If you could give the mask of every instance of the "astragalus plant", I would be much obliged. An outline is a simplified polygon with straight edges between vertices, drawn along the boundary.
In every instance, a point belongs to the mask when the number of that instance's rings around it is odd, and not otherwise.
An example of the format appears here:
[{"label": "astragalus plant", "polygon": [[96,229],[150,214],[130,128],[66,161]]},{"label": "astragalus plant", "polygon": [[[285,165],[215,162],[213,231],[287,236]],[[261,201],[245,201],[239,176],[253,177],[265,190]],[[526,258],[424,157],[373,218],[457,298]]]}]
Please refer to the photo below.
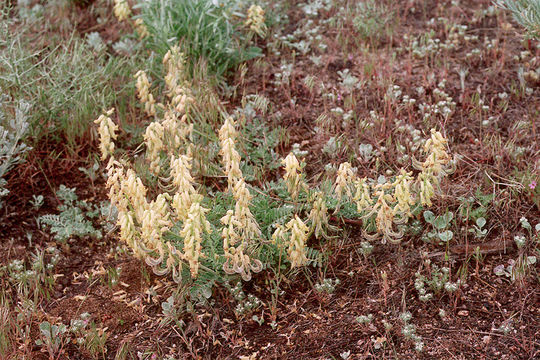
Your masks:
[{"label": "astragalus plant", "polygon": [[195,164],[196,134],[200,135],[199,123],[192,121],[192,110],[197,100],[186,75],[185,58],[179,47],[173,47],[163,58],[166,70],[164,96],[153,96],[151,84],[143,71],[136,74],[137,87],[144,110],[154,120],[147,126],[144,138],[146,153],[144,160],[153,181],[143,181],[128,159],[120,157],[114,143],[118,135],[118,127],[112,119],[115,110],[110,110],[97,119],[101,141],[102,160],[107,161],[109,197],[118,210],[121,239],[159,275],[171,274],[176,282],[194,282],[199,285],[225,280],[227,276],[238,276],[247,281],[264,269],[276,270],[286,264],[292,269],[321,262],[319,252],[308,247],[311,236],[321,240],[327,237],[331,216],[362,218],[366,238],[398,243],[404,234],[403,228],[419,207],[430,206],[442,177],[452,170],[452,160],[447,151],[447,140],[434,129],[424,147],[426,158],[423,162],[413,161],[418,173],[402,170],[395,178],[376,181],[358,177],[350,163],[341,163],[335,179],[330,179],[320,184],[308,184],[304,172],[304,163],[291,152],[283,160],[283,177],[256,185],[247,180],[242,170],[247,159],[241,159],[242,139],[239,131],[246,120],[239,111],[236,119],[224,113],[215,145],[219,147],[218,165],[223,173],[208,183],[196,170],[204,168],[204,164]]}]

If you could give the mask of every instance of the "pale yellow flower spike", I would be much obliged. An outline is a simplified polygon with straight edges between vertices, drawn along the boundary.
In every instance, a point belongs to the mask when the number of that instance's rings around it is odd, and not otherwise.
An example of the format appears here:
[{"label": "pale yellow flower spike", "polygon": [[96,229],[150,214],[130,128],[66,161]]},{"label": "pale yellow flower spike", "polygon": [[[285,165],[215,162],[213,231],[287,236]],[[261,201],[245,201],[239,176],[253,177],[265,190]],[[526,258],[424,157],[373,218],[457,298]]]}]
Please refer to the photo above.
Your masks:
[{"label": "pale yellow flower spike", "polygon": [[376,225],[378,233],[383,235],[382,241],[383,245],[388,240],[391,242],[399,242],[403,234],[401,233],[397,233],[393,231],[394,217],[394,212],[388,203],[395,201],[391,195],[384,192],[383,185],[377,185],[375,195],[377,196],[377,200],[373,208],[373,211],[377,212],[376,221]]},{"label": "pale yellow flower spike", "polygon": [[155,100],[153,96],[150,92],[150,83],[146,74],[144,71],[140,70],[135,74],[136,84],[138,95],[140,101],[145,107],[145,111],[148,116],[155,116]]},{"label": "pale yellow flower spike", "polygon": [[394,212],[403,214],[407,218],[412,217],[410,206],[414,204],[414,200],[411,194],[410,186],[413,179],[411,172],[407,173],[404,169],[401,169],[400,175],[397,176],[396,179],[392,185],[394,186],[394,196],[397,201],[397,205],[394,207]]},{"label": "pale yellow flower spike", "polygon": [[267,28],[265,22],[264,14],[265,14],[264,10],[258,5],[251,5],[248,10],[247,15],[246,26],[249,26],[251,31],[255,32],[257,34],[261,37],[264,38],[266,35]]},{"label": "pale yellow flower spike", "polygon": [[325,228],[328,227],[328,222],[327,209],[325,201],[322,192],[317,192],[315,196],[315,200],[313,204],[313,207],[309,215],[309,219],[311,222],[311,226],[314,232],[316,238],[318,239],[322,236],[325,236]]},{"label": "pale yellow flower spike", "polygon": [[144,23],[143,19],[139,18],[137,19],[136,19],[134,23],[135,29],[137,33],[139,36],[139,40],[141,40],[148,36],[149,36],[149,32],[145,24]]},{"label": "pale yellow flower spike", "polygon": [[336,181],[334,187],[334,192],[338,200],[338,206],[341,201],[344,190],[349,198],[352,196],[350,187],[349,185],[354,182],[355,178],[355,173],[349,162],[343,162],[339,167],[337,173]]},{"label": "pale yellow flower spike", "polygon": [[447,145],[448,141],[442,136],[440,132],[436,131],[435,129],[431,129],[431,138],[427,140],[424,146],[424,150],[428,155],[425,161],[422,165],[422,169],[426,170],[430,169],[434,176],[439,176],[442,171],[442,167],[450,162],[450,157],[446,150]]},{"label": "pale yellow flower spike", "polygon": [[252,197],[247,187],[240,169],[240,162],[241,158],[235,147],[235,142],[237,135],[234,120],[230,117],[225,120],[219,131],[219,138],[221,146],[220,154],[222,155],[222,160],[228,180],[228,185],[236,202],[234,212],[230,209],[227,213],[221,220],[224,225],[226,225],[226,230],[222,231],[222,236],[224,240],[224,253],[226,260],[223,266],[224,271],[229,274],[239,273],[244,280],[248,281],[251,277],[251,271],[257,272],[262,270],[262,263],[256,259],[252,259],[245,253],[248,249],[248,245],[259,239],[261,235],[259,227],[254,217],[249,208]]},{"label": "pale yellow flower spike", "polygon": [[238,180],[243,177],[243,175],[240,169],[240,162],[241,158],[239,153],[235,150],[235,142],[237,133],[234,127],[234,120],[230,117],[226,119],[219,131],[219,138],[221,146],[220,154],[222,155],[223,163],[225,167],[225,172],[228,178],[229,188],[232,188]]},{"label": "pale yellow flower spike", "polygon": [[175,210],[178,217],[181,221],[185,221],[192,203],[197,195],[195,187],[195,182],[190,172],[191,170],[191,163],[192,159],[186,155],[182,155],[177,158],[171,156],[171,169],[172,183],[177,189],[177,191],[173,197],[173,201],[172,206]]},{"label": "pale yellow flower spike", "polygon": [[433,175],[429,172],[422,172],[418,174],[418,181],[420,184],[420,201],[423,206],[431,206],[432,204],[431,200],[435,194],[435,190],[434,186],[438,186],[438,179]]},{"label": "pale yellow flower spike", "polygon": [[362,178],[354,182],[356,190],[356,193],[353,200],[356,201],[357,207],[357,213],[361,213],[364,211],[371,209],[373,201],[370,195],[370,187],[366,182],[367,178]]},{"label": "pale yellow flower spike", "polygon": [[125,20],[130,17],[131,11],[129,5],[126,0],[114,0],[115,3],[114,8],[114,13],[118,20],[119,21],[121,22]]},{"label": "pale yellow flower spike", "polygon": [[296,200],[301,186],[301,168],[297,158],[291,151],[286,158],[282,160],[282,164],[285,166],[285,170],[284,179],[287,185],[288,190],[293,200]]},{"label": "pale yellow flower spike", "polygon": [[295,218],[290,220],[287,224],[287,229],[291,231],[289,242],[288,253],[292,268],[302,266],[306,264],[308,260],[306,256],[306,244],[308,237],[309,233],[309,229],[297,215],[295,215]]},{"label": "pale yellow flower spike", "polygon": [[198,201],[194,201],[191,205],[188,215],[180,234],[184,240],[183,256],[185,261],[188,261],[192,278],[196,278],[198,274],[199,264],[199,258],[203,255],[201,251],[202,235],[204,232],[211,233],[211,225],[206,219],[206,214],[209,210],[201,206],[199,197]]},{"label": "pale yellow flower spike", "polygon": [[418,174],[417,182],[420,188],[419,194],[420,196],[420,201],[423,206],[431,206],[432,202],[431,200],[435,194],[435,188],[437,188],[439,184],[439,178],[443,175],[451,173],[453,169],[448,169],[446,165],[451,164],[451,158],[447,151],[447,145],[448,141],[439,132],[434,129],[431,129],[431,138],[427,140],[424,146],[424,151],[428,154],[425,161],[421,164],[417,161],[412,162],[416,169],[417,168],[421,169],[421,173]]},{"label": "pale yellow flower spike", "polygon": [[235,208],[235,217],[239,220],[242,225],[242,230],[244,234],[244,238],[247,240],[262,236],[261,235],[260,230],[255,218],[249,209],[249,205],[252,197],[249,191],[246,186],[245,182],[243,178],[240,178],[237,182],[233,189],[233,196],[236,201]]},{"label": "pale yellow flower spike", "polygon": [[162,124],[158,122],[152,122],[147,128],[144,136],[144,140],[147,148],[147,156],[150,161],[150,170],[155,174],[159,174],[160,168],[159,161],[160,163],[160,153],[164,148],[163,140],[164,138],[164,129]]},{"label": "pale yellow flower spike", "polygon": [[137,177],[135,173],[132,169],[128,169],[126,175],[121,183],[121,194],[118,196],[122,196],[128,199],[135,213],[137,221],[142,224],[143,214],[146,209],[147,209],[148,205],[146,198],[146,194],[147,190],[140,178]]},{"label": "pale yellow flower spike", "polygon": [[114,111],[113,107],[104,114],[100,115],[98,119],[94,121],[99,127],[98,132],[100,136],[100,141],[101,159],[106,160],[108,156],[112,156],[115,146],[113,140],[117,139],[116,131],[118,130],[118,126],[114,123],[110,117]]}]

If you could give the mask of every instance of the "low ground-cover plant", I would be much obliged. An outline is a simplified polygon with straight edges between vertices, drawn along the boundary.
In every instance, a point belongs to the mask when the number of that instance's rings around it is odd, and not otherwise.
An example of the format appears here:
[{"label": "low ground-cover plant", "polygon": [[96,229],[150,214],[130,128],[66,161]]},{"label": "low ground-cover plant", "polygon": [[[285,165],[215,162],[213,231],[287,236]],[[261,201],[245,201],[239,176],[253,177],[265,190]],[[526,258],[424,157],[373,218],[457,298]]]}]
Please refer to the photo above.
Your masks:
[{"label": "low ground-cover plant", "polygon": [[146,162],[151,174],[159,183],[159,188],[148,188],[132,167],[128,159],[118,159],[115,144],[118,127],[111,119],[112,109],[97,119],[101,141],[102,160],[107,160],[109,197],[119,212],[120,236],[132,249],[137,256],[142,258],[160,275],[171,273],[176,282],[194,282],[194,293],[210,295],[209,289],[215,281],[222,281],[229,275],[238,275],[246,281],[264,269],[280,269],[286,263],[293,269],[310,264],[320,265],[318,252],[307,247],[311,234],[320,240],[326,236],[332,209],[336,217],[360,218],[364,234],[370,240],[398,243],[404,234],[404,228],[416,210],[430,205],[442,177],[452,170],[452,163],[444,137],[434,129],[423,147],[427,157],[425,161],[412,161],[419,173],[402,170],[389,180],[383,176],[376,180],[358,177],[349,162],[340,163],[335,180],[329,179],[320,184],[308,184],[303,173],[303,164],[292,152],[282,160],[284,174],[282,179],[258,185],[248,183],[242,169],[242,157],[237,149],[242,140],[239,136],[238,123],[233,117],[223,114],[224,121],[218,132],[220,163],[226,182],[213,187],[197,183],[193,167],[193,133],[198,130],[190,117],[190,107],[195,100],[190,94],[190,85],[185,74],[184,55],[177,46],[164,55],[164,63],[167,70],[164,103],[158,103],[150,90],[150,82],[143,71],[136,75],[140,98],[148,115],[155,117],[145,131]]},{"label": "low ground-cover plant", "polygon": [[103,235],[101,230],[95,228],[92,219],[105,218],[102,224],[106,229],[110,218],[114,223],[115,214],[111,207],[105,202],[98,205],[87,203],[89,202],[79,200],[74,188],[69,188],[62,184],[56,194],[61,203],[58,207],[59,214],[49,214],[40,216],[37,220],[39,224],[43,224],[48,226],[54,235],[54,240],[65,243],[74,236],[81,237],[91,236],[97,239],[101,239]]}]

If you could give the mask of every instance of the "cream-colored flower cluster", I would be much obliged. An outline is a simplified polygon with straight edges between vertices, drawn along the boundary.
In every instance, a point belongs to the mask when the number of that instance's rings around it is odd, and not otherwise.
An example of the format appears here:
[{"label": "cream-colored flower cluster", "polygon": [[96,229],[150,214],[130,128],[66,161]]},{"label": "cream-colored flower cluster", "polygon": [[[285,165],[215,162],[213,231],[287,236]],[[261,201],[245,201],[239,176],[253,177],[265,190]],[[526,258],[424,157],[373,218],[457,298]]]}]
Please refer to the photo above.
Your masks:
[{"label": "cream-colored flower cluster", "polygon": [[306,264],[308,260],[306,254],[307,250],[306,245],[310,232],[310,229],[296,214],[295,217],[289,221],[286,225],[282,225],[278,224],[272,236],[273,241],[278,247],[287,246],[287,254],[293,268],[302,266]]},{"label": "cream-colored flower cluster", "polygon": [[135,74],[136,84],[137,91],[139,100],[145,107],[145,111],[148,116],[155,116],[156,112],[155,111],[155,100],[150,90],[150,83],[146,74],[142,69]]},{"label": "cream-colored flower cluster", "polygon": [[263,38],[266,36],[267,28],[265,22],[265,12],[261,6],[257,5],[251,5],[247,13],[246,26],[250,26],[250,30],[254,32]]},{"label": "cream-colored flower cluster", "polygon": [[150,161],[150,169],[155,175],[159,174],[160,170],[160,154],[163,149],[164,151],[163,137],[164,139],[164,127],[160,122],[156,121],[149,124],[146,129],[144,136],[144,141],[146,145],[147,151],[147,156]]},{"label": "cream-colored flower cluster", "polygon": [[191,174],[192,163],[191,165],[192,158],[187,155],[181,155],[177,157],[172,156],[171,159],[170,170],[172,179],[172,183],[176,188],[176,192],[173,197],[172,206],[175,210],[177,218],[183,222],[187,218],[189,210],[193,202],[197,201],[198,194],[195,188],[195,182]]},{"label": "cream-colored flower cluster", "polygon": [[198,274],[199,264],[199,258],[203,255],[201,250],[202,236],[202,232],[211,233],[211,225],[206,219],[206,214],[209,210],[200,205],[200,201],[202,200],[202,196],[200,196],[195,198],[191,205],[180,234],[184,240],[183,255],[184,259],[189,263],[192,278],[196,278]]},{"label": "cream-colored flower cluster", "polygon": [[[176,82],[175,92],[169,94],[171,101],[165,106],[159,104],[160,108],[165,108],[163,121],[156,120],[148,125],[144,136],[150,168],[154,174],[159,175],[161,171],[161,155],[166,154],[170,159],[170,177],[159,177],[171,183],[169,187],[173,194],[166,193],[158,194],[154,201],[147,201],[147,191],[141,180],[132,169],[125,170],[128,166],[114,159],[112,155],[117,128],[109,117],[112,109],[97,119],[101,141],[102,159],[112,156],[107,166],[108,172],[107,185],[111,201],[118,209],[118,224],[120,228],[120,236],[133,250],[136,255],[144,259],[154,270],[157,274],[165,274],[172,271],[174,281],[180,281],[182,263],[188,263],[192,277],[196,277],[198,273],[203,233],[211,230],[206,217],[207,210],[201,204],[202,196],[197,193],[195,182],[191,174],[191,147],[186,146],[187,154],[182,154],[182,146],[191,135],[192,125],[187,125],[186,106],[190,100],[186,91],[179,95],[180,82]],[[141,71],[136,74],[139,99],[144,103],[147,114],[155,116],[155,100],[149,91],[150,84],[145,73]],[[184,240],[183,252],[162,237],[173,226],[173,219],[182,221],[182,229],[180,233]],[[175,66],[168,66],[168,74],[175,72],[174,76],[178,79],[183,68],[177,61]],[[181,82],[182,88],[186,88],[188,82]]]},{"label": "cream-colored flower cluster", "polygon": [[236,273],[241,274],[242,278],[247,281],[251,278],[251,271],[257,272],[262,270],[262,264],[259,260],[249,257],[253,247],[258,245],[257,239],[261,238],[260,229],[249,207],[252,197],[244,180],[243,175],[240,169],[240,162],[241,158],[235,147],[235,143],[237,136],[234,120],[230,117],[225,120],[219,131],[219,140],[220,138],[222,160],[228,180],[228,184],[229,188],[232,192],[235,202],[235,206],[234,210],[228,210],[227,214],[220,220],[225,227],[222,229],[223,247],[226,259],[223,268],[226,273],[231,274]]},{"label": "cream-colored flower cluster", "polygon": [[139,40],[141,40],[148,36],[149,36],[149,32],[143,20],[144,19],[139,18],[135,20],[133,24],[137,33],[139,37]]},{"label": "cream-colored flower cluster", "polygon": [[295,155],[291,151],[286,158],[282,160],[282,164],[285,166],[285,170],[284,179],[287,185],[287,187],[292,199],[295,200],[298,198],[298,195],[301,188],[307,188],[306,184],[302,180],[302,170],[299,162]]},{"label": "cream-colored flower cluster", "polygon": [[447,140],[438,132],[431,130],[431,137],[426,143],[424,149],[427,154],[427,158],[423,163],[413,160],[413,165],[421,170],[415,182],[412,173],[402,169],[393,182],[387,182],[370,186],[366,178],[358,179],[349,162],[342,163],[339,167],[333,191],[338,201],[338,208],[344,194],[351,199],[351,186],[356,189],[353,199],[356,203],[358,212],[364,220],[375,216],[376,233],[373,235],[365,234],[366,237],[373,239],[382,236],[382,242],[399,242],[403,235],[403,231],[394,231],[394,225],[405,224],[412,216],[411,207],[418,202],[422,205],[430,206],[432,198],[435,194],[435,188],[439,182],[439,177],[450,172],[447,168],[451,158],[447,152]]},{"label": "cream-colored flower cluster", "polygon": [[[163,118],[162,120],[157,119],[148,126],[145,133],[144,138],[147,150],[147,157],[150,162],[150,169],[155,175],[159,175],[161,170],[161,154],[166,151],[170,157],[178,153],[182,145],[190,143],[187,140],[191,135],[193,128],[193,124],[188,124],[187,115],[187,106],[192,100],[188,90],[187,83],[185,79],[184,66],[185,60],[178,47],[173,47],[165,56],[163,61],[167,69],[167,73],[165,79],[167,89],[166,94],[169,100],[165,105],[161,104],[157,104],[158,107],[164,109]],[[156,103],[154,98],[150,92],[150,83],[144,71],[139,71],[135,76],[137,80],[136,85],[140,101],[145,105],[145,110],[148,115],[155,116]]]},{"label": "cream-colored flower cluster", "polygon": [[[188,262],[192,277],[197,277],[199,266],[199,259],[202,255],[201,250],[202,236],[204,232],[211,232],[210,225],[204,215],[209,211],[200,205],[202,198],[195,189],[195,183],[190,173],[191,165],[191,158],[186,155],[181,155],[177,158],[171,158],[171,181],[176,190],[173,196],[166,193],[159,194],[152,202],[147,202],[147,190],[141,180],[131,168],[124,172],[124,166],[114,159],[109,162],[107,186],[109,190],[109,198],[118,210],[118,224],[120,228],[120,236],[134,252],[139,257],[144,258],[147,263],[154,268],[155,273],[163,275],[172,271],[174,281],[180,281],[181,261]],[[163,236],[173,226],[171,207],[175,210],[177,218],[183,222],[183,227],[180,234],[184,240],[183,253],[179,251],[169,242],[164,241]]]},{"label": "cream-colored flower cluster", "polygon": [[118,130],[118,126],[114,123],[110,117],[114,113],[114,108],[109,110],[104,114],[100,115],[98,119],[94,121],[99,127],[98,132],[100,136],[100,143],[101,159],[106,160],[108,156],[112,156],[115,148],[113,140],[116,140],[117,137],[116,132]]},{"label": "cream-colored flower cluster", "polygon": [[125,20],[128,19],[131,14],[131,10],[127,1],[128,0],[114,0],[115,5],[114,6],[114,14],[120,22]]},{"label": "cream-colored flower cluster", "polygon": [[425,161],[421,163],[413,159],[413,166],[417,169],[422,171],[418,175],[419,193],[421,204],[425,206],[430,206],[433,204],[431,200],[435,194],[435,190],[439,185],[439,180],[442,175],[448,174],[454,171],[454,164],[451,160],[450,156],[447,152],[447,139],[444,138],[441,133],[432,128],[430,140],[429,138],[424,145],[424,150],[428,155]]},{"label": "cream-colored flower cluster", "polygon": [[326,236],[326,230],[325,230],[328,226],[328,211],[323,194],[322,192],[317,192],[314,196],[313,206],[310,212],[308,219],[310,220],[313,231],[316,238],[318,239],[322,236]]},{"label": "cream-colored flower cluster", "polygon": [[340,164],[337,173],[336,181],[334,187],[334,193],[337,195],[338,203],[342,201],[343,190],[349,198],[352,196],[351,189],[350,185],[354,182],[356,176],[355,172],[350,163],[346,162]]},{"label": "cream-colored flower cluster", "polygon": [[234,122],[232,118],[227,118],[219,131],[219,137],[221,148],[220,153],[222,156],[222,160],[228,180],[229,189],[232,189],[237,180],[243,177],[243,175],[240,169],[240,165],[241,155],[235,150],[235,145],[237,134],[236,130],[234,126]]}]

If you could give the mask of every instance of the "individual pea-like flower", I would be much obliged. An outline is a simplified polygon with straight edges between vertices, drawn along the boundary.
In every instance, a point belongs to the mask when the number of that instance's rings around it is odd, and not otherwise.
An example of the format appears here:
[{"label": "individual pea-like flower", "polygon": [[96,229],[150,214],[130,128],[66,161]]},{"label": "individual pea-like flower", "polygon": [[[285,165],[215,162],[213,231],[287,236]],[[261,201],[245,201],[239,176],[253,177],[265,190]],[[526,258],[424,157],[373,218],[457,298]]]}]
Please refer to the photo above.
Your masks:
[{"label": "individual pea-like flower", "polygon": [[114,112],[114,108],[112,108],[105,113],[99,116],[94,122],[100,126],[98,130],[100,137],[100,141],[101,159],[106,160],[108,156],[110,156],[113,154],[115,146],[113,140],[117,139],[116,131],[118,130],[118,126],[114,123],[110,117]]},{"label": "individual pea-like flower", "polygon": [[254,32],[263,38],[265,37],[267,28],[266,27],[264,15],[265,13],[261,6],[257,5],[251,5],[247,13],[246,26],[250,26],[250,30]]},{"label": "individual pea-like flower", "polygon": [[280,224],[276,224],[275,226],[276,228],[272,235],[272,242],[279,247],[281,247],[283,242],[286,240],[287,236],[286,227]]},{"label": "individual pea-like flower", "polygon": [[184,260],[188,261],[192,278],[196,278],[198,273],[199,265],[199,259],[202,255],[201,251],[202,235],[204,232],[211,233],[211,226],[206,217],[206,213],[210,210],[201,206],[200,202],[202,197],[201,197],[192,203],[186,220],[185,220],[183,228],[180,233],[184,240],[183,254]]},{"label": "individual pea-like flower", "polygon": [[115,3],[114,8],[114,13],[117,18],[120,22],[125,20],[130,17],[131,11],[131,10],[128,3],[127,4],[127,0],[114,0]]},{"label": "individual pea-like flower", "polygon": [[291,151],[286,158],[282,160],[282,164],[285,165],[285,170],[284,179],[287,185],[288,190],[293,200],[297,199],[300,188],[302,184],[302,178],[301,167],[299,162],[295,155]]}]

